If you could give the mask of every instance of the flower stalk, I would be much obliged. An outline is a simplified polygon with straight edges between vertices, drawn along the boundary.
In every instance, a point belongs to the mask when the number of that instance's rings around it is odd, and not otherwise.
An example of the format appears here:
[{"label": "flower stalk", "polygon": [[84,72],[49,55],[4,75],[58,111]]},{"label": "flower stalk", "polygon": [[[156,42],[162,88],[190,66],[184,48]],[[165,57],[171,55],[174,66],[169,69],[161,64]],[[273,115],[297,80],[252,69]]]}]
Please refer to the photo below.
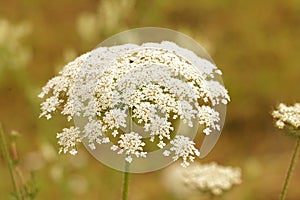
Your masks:
[{"label": "flower stalk", "polygon": [[300,138],[299,136],[296,140],[296,143],[293,153],[290,163],[289,167],[285,180],[283,188],[281,193],[280,200],[284,200],[286,197],[288,185],[292,174],[293,169],[295,165],[298,152],[300,144]]},{"label": "flower stalk", "polygon": [[300,144],[300,104],[296,103],[292,106],[288,106],[283,103],[280,103],[277,108],[277,109],[272,112],[272,115],[275,120],[275,126],[279,129],[286,129],[285,133],[289,136],[290,136],[296,140],[296,144],[293,153],[289,166],[288,170],[283,187],[280,197],[280,200],[284,200],[286,196],[289,182],[292,174],[293,169],[295,165],[298,152]]},{"label": "flower stalk", "polygon": [[[129,183],[129,176],[130,174],[129,169],[130,165],[125,159],[125,170],[123,174],[124,174],[123,179],[122,197],[122,200],[126,200],[128,199]],[[132,122],[133,124],[132,115],[132,108],[130,108],[129,111],[129,124],[130,132],[132,131],[133,127]]]},{"label": "flower stalk", "polygon": [[0,123],[0,139],[2,150],[4,157],[5,160],[8,166],[10,176],[14,190],[14,194],[16,195],[17,200],[22,200],[21,195],[19,191],[16,179],[14,175],[14,168],[13,161],[10,156],[9,153],[7,145],[7,142],[4,133],[2,129],[2,125]]},{"label": "flower stalk", "polygon": [[125,168],[123,179],[123,187],[122,196],[122,200],[126,200],[128,199],[129,183],[129,174],[130,176],[129,168],[129,164],[126,160],[125,163],[126,161]]}]

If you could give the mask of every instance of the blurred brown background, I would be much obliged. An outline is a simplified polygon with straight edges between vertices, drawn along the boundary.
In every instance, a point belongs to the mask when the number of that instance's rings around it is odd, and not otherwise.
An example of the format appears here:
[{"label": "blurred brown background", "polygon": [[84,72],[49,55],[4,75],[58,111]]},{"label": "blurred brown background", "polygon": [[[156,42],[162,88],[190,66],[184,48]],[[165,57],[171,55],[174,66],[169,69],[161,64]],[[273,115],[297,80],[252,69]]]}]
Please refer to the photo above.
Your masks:
[{"label": "blurred brown background", "polygon": [[[108,37],[123,30],[139,27],[154,26],[169,28],[185,33],[196,40],[205,47],[223,73],[223,80],[230,93],[232,101],[227,108],[227,116],[224,129],[220,139],[212,152],[200,162],[216,161],[223,165],[240,166],[243,171],[243,183],[224,196],[224,199],[253,200],[278,199],[294,143],[292,139],[284,136],[274,128],[270,113],[279,102],[291,104],[300,100],[300,0],[264,0],[260,1],[222,0],[209,1],[199,0],[180,1],[176,0],[76,0],[53,1],[35,0],[0,0],[0,121],[6,133],[16,130],[22,135],[17,142],[21,165],[26,180],[30,172],[34,172],[39,189],[37,199],[119,199],[122,180],[122,174],[102,165],[88,154],[84,147],[80,146],[79,155],[75,157],[67,155],[57,155],[58,147],[56,143],[55,133],[66,126],[66,121],[58,116],[48,121],[38,118],[40,100],[36,97],[42,86],[52,77],[69,61],[81,54],[94,48],[99,43]],[[131,175],[129,200],[168,199],[179,199],[163,186],[163,176],[167,169],[146,174]],[[0,199],[9,199],[9,193],[12,189],[4,159],[0,159]],[[289,187],[287,200],[300,200],[300,162],[299,160]]]}]

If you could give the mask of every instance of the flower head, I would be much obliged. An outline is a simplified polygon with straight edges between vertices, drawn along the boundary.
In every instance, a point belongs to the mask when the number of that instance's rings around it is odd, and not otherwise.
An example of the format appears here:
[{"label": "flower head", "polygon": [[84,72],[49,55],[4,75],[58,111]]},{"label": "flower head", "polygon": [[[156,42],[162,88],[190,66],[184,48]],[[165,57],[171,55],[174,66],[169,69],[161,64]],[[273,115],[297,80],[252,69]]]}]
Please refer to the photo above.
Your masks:
[{"label": "flower head", "polygon": [[63,132],[59,133],[57,133],[58,143],[61,146],[59,150],[59,153],[64,152],[62,153],[66,153],[68,152],[73,155],[77,154],[76,145],[77,142],[81,142],[80,135],[79,135],[80,133],[79,128],[75,127],[71,126],[73,127],[63,129]]},{"label": "flower head", "polygon": [[200,152],[196,149],[194,145],[195,143],[188,138],[188,137],[180,135],[177,135],[174,140],[171,141],[172,146],[168,152],[168,150],[164,151],[164,155],[167,156],[168,156],[172,153],[174,154],[173,159],[175,161],[179,158],[181,157],[183,160],[184,161],[180,164],[184,167],[186,167],[190,165],[189,161],[192,162],[194,161],[195,157],[196,156],[200,156]]},{"label": "flower head", "polygon": [[176,166],[169,167],[165,172],[164,181],[166,186],[170,191],[178,196],[185,197],[185,200],[188,196],[192,196],[196,195],[199,196],[199,192],[202,194],[206,194],[216,196],[221,196],[226,192],[231,190],[235,185],[239,185],[242,181],[241,176],[241,169],[237,167],[225,166],[221,166],[214,162],[206,164],[197,164],[195,163],[190,165],[189,168],[184,168]]},{"label": "flower head", "polygon": [[276,120],[275,125],[276,127],[280,129],[287,128],[290,130],[289,133],[290,134],[296,137],[300,137],[300,132],[299,134],[300,126],[300,104],[298,103],[296,103],[292,106],[288,106],[282,103],[280,103],[277,108],[277,110],[274,110],[272,113],[273,118]]},{"label": "flower head", "polygon": [[73,135],[66,129],[59,136],[59,143],[62,147],[64,153],[75,146],[75,142],[87,141],[89,147],[94,150],[101,145],[110,145],[110,149],[118,155],[124,154],[126,162],[133,162],[133,159],[145,159],[149,153],[145,149],[155,149],[162,150],[162,157],[172,155],[173,160],[183,159],[182,166],[186,167],[200,154],[191,138],[181,135],[174,136],[176,122],[180,122],[190,127],[204,127],[203,132],[208,135],[215,131],[220,131],[220,120],[219,113],[215,106],[220,105],[225,105],[230,99],[227,91],[221,83],[213,79],[222,73],[214,64],[197,56],[189,50],[182,48],[171,42],[165,41],[161,43],[145,43],[141,45],[127,44],[109,47],[100,47],[79,57],[65,66],[58,76],[50,80],[43,88],[39,97],[46,99],[41,104],[42,115],[50,120],[53,112],[59,111],[69,119],[85,118],[86,123],[72,129]]},{"label": "flower head", "polygon": [[143,151],[143,146],[144,148],[145,144],[141,139],[143,138],[137,133],[133,132],[129,133],[128,133],[121,135],[117,145],[114,145],[110,148],[114,151],[118,150],[116,149],[120,149],[118,152],[118,154],[122,154],[123,152],[127,155],[126,156],[125,160],[130,163],[132,162],[132,158],[131,156],[133,155],[137,157],[146,157],[147,154],[148,153]]},{"label": "flower head", "polygon": [[214,195],[222,195],[226,191],[230,190],[233,186],[241,183],[241,170],[238,168],[220,166],[213,162],[214,163],[207,164],[197,165],[190,167],[188,171],[184,171],[183,180],[186,185],[191,188],[206,193],[206,192],[210,193]]}]

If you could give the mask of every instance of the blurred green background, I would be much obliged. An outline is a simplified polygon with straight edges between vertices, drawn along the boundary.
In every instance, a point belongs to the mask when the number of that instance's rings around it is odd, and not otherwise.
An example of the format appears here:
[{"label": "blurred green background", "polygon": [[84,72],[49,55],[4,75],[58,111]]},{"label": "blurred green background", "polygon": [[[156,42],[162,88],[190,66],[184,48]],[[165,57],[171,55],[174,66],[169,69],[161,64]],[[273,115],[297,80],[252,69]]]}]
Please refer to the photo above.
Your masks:
[{"label": "blurred green background", "polygon": [[[103,165],[88,154],[84,147],[79,146],[79,156],[58,155],[55,134],[67,125],[66,121],[58,116],[51,120],[39,119],[39,100],[37,96],[44,84],[52,77],[69,61],[81,54],[92,49],[108,37],[123,30],[139,27],[154,26],[169,28],[182,32],[193,38],[205,47],[217,65],[223,72],[223,79],[232,99],[227,108],[227,116],[223,133],[214,149],[201,163],[215,161],[223,165],[239,166],[243,171],[243,183],[224,196],[228,200],[268,200],[278,199],[294,143],[292,139],[284,136],[273,127],[273,121],[270,113],[279,102],[292,104],[300,99],[300,0],[256,0],[252,1],[232,0],[216,0],[212,1],[196,0],[183,1],[175,0],[66,0],[62,1],[56,0],[49,1],[39,0],[0,0],[0,118],[4,131],[8,134],[13,130],[19,132],[21,136],[17,142],[21,168],[26,180],[33,171],[40,191],[36,199],[99,199],[110,200],[119,199],[121,194],[122,174]],[[163,181],[167,169],[145,174],[135,174],[131,176],[129,195],[130,200],[146,200],[150,199],[169,200],[178,199],[175,194],[165,187]],[[7,200],[12,187],[5,163],[1,156],[0,165],[0,199]],[[300,200],[300,162],[297,163],[288,192],[287,200]]]}]

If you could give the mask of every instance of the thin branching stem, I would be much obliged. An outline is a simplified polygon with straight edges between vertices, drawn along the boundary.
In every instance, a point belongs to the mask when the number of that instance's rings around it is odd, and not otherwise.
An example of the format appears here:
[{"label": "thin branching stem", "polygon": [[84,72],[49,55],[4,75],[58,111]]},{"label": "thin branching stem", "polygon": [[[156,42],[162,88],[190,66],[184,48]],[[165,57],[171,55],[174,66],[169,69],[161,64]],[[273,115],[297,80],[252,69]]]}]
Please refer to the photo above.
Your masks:
[{"label": "thin branching stem", "polygon": [[14,167],[13,162],[9,154],[7,143],[1,124],[0,125],[0,140],[3,154],[5,159],[8,166],[9,171],[11,180],[13,185],[15,195],[16,195],[17,200],[21,200],[22,199],[20,194],[19,191],[18,187],[17,182],[14,175]]},{"label": "thin branching stem", "polygon": [[292,157],[290,163],[289,167],[285,180],[283,188],[281,193],[280,200],[284,200],[286,196],[287,192],[288,185],[292,174],[293,169],[295,165],[298,151],[299,150],[300,142],[300,137],[298,137],[296,141],[296,143]]}]

